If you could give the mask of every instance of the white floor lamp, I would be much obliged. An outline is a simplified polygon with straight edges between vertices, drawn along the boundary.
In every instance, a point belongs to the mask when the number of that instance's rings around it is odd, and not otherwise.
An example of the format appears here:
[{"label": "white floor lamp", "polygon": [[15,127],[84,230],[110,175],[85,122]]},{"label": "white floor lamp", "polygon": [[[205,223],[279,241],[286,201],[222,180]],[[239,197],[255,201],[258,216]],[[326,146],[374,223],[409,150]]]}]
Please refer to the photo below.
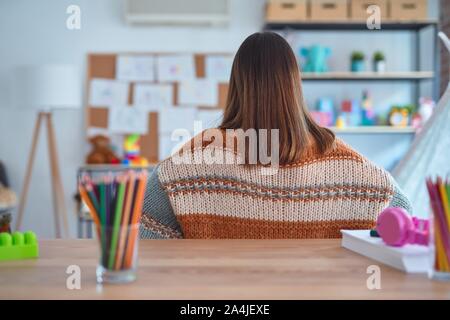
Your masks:
[{"label": "white floor lamp", "polygon": [[46,122],[47,130],[47,137],[51,176],[53,206],[55,229],[55,234],[57,238],[62,238],[61,227],[63,227],[65,237],[69,236],[66,205],[65,207],[63,186],[61,180],[55,134],[53,125],[52,114],[55,109],[79,108],[81,104],[80,78],[76,68],[68,65],[46,65],[42,66],[26,66],[17,68],[14,79],[14,90],[15,104],[20,107],[32,109],[37,113],[37,115],[25,177],[19,203],[18,212],[16,223],[16,230],[20,230],[22,224],[33,167],[39,134],[43,123]]}]

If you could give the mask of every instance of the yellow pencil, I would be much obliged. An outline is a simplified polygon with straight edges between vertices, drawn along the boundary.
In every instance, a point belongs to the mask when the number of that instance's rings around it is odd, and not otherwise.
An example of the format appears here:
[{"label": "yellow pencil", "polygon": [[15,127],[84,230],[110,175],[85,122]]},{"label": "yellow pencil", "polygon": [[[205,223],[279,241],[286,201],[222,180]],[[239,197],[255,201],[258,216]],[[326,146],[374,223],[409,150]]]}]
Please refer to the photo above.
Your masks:
[{"label": "yellow pencil", "polygon": [[440,233],[439,226],[437,221],[436,220],[434,224],[435,230],[435,248],[436,254],[435,252],[437,268],[440,271],[446,271],[449,269],[448,260],[443,246],[442,239]]},{"label": "yellow pencil", "polygon": [[127,227],[130,220],[130,213],[133,199],[135,180],[135,174],[131,171],[128,176],[127,186],[126,191],[126,196],[125,203],[122,215],[122,220],[121,225],[119,245],[115,263],[115,268],[116,270],[120,269],[122,264],[126,242],[127,232]]}]

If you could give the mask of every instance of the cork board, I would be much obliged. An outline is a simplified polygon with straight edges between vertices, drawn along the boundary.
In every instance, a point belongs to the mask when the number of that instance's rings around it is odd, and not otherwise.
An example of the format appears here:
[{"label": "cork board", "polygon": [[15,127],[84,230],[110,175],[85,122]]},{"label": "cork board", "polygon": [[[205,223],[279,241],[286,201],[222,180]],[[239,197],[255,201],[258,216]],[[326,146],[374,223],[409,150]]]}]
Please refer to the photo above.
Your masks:
[{"label": "cork board", "polygon": [[[122,54],[131,55],[146,55],[155,56],[164,55],[183,54],[181,53],[119,53],[107,54],[93,53],[88,55],[86,87],[87,86],[86,96],[89,97],[90,84],[92,79],[96,78],[111,79],[115,79],[116,75],[116,58]],[[159,152],[158,145],[159,138],[158,121],[158,112],[149,112],[148,116],[149,132],[141,137],[141,154],[154,164],[159,161],[158,156]],[[93,128],[108,129],[108,107],[94,107],[90,106],[86,98],[86,128]],[[204,78],[206,73],[205,68],[205,60],[208,55],[218,55],[225,56],[231,54],[217,53],[204,53],[200,54],[193,54],[195,63],[195,72],[198,79]],[[224,108],[226,102],[228,91],[228,83],[218,83],[218,104],[215,108]],[[173,105],[178,106],[178,83],[173,82]],[[128,104],[132,107],[133,101],[132,101],[134,82],[130,82],[130,87],[128,100]],[[203,109],[202,105],[197,107]],[[214,108],[208,107],[209,110]],[[152,82],[156,84],[159,82]]]}]

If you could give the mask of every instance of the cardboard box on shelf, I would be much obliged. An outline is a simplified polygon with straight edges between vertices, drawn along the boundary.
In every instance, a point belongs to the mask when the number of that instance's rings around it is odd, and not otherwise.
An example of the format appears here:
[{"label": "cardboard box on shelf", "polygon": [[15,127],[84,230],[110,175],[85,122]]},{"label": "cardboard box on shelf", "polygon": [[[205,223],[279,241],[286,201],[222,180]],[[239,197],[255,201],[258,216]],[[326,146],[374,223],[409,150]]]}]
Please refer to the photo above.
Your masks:
[{"label": "cardboard box on shelf", "polygon": [[311,13],[310,17],[311,21],[343,21],[347,20],[349,15],[348,12],[348,0],[315,0],[311,2]]},{"label": "cardboard box on shelf", "polygon": [[414,21],[423,20],[427,18],[427,9],[428,5],[427,0],[390,0],[390,19],[397,21]]},{"label": "cardboard box on shelf", "polygon": [[307,0],[272,0],[267,3],[266,16],[266,22],[295,22],[304,21],[308,18],[307,11]]}]

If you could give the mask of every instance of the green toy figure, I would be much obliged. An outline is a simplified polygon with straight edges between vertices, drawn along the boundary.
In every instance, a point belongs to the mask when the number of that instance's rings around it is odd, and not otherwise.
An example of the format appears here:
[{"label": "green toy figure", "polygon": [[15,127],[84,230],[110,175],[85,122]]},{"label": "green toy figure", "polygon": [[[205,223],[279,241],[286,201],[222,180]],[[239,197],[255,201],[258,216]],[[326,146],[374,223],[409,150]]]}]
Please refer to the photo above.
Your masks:
[{"label": "green toy figure", "polygon": [[314,45],[309,48],[301,48],[301,55],[306,58],[306,62],[303,68],[303,72],[312,72],[319,73],[329,71],[326,62],[327,58],[331,55],[331,48],[325,47],[318,45]]}]

